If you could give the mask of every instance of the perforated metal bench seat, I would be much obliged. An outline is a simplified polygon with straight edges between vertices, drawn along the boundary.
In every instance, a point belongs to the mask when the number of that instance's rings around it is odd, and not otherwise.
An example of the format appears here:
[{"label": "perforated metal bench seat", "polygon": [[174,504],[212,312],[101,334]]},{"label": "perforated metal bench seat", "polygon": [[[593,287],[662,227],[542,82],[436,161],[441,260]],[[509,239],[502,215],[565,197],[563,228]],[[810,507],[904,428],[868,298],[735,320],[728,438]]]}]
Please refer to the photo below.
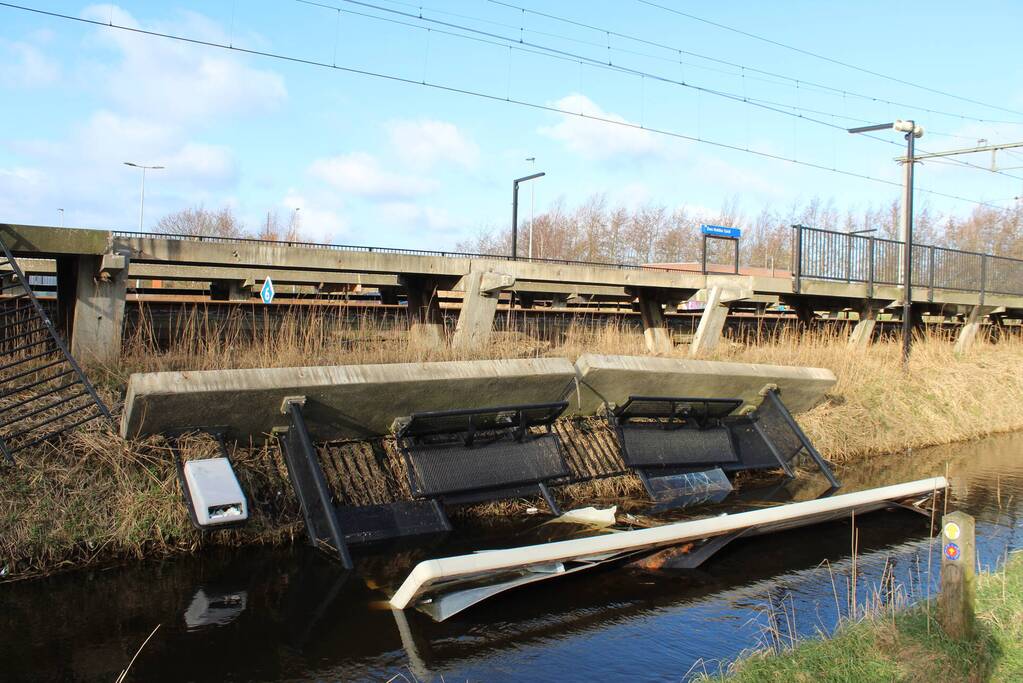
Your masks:
[{"label": "perforated metal bench seat", "polygon": [[744,403],[741,399],[630,396],[626,403],[607,413],[619,437],[624,462],[636,471],[651,498],[663,501],[670,497],[674,478],[680,474],[713,468],[729,471],[782,468],[789,477],[794,476],[792,462],[798,454],[805,451],[816,462],[834,487],[840,486],[827,465],[788,412],[775,390],[768,390],[758,409],[747,415],[732,414]]},{"label": "perforated metal bench seat", "polygon": [[514,497],[540,493],[556,513],[557,507],[544,483],[570,474],[559,439],[550,426],[567,406],[567,402],[556,403],[419,413],[397,422],[396,437],[407,467],[410,489],[416,498],[436,498],[446,503],[458,504]]}]

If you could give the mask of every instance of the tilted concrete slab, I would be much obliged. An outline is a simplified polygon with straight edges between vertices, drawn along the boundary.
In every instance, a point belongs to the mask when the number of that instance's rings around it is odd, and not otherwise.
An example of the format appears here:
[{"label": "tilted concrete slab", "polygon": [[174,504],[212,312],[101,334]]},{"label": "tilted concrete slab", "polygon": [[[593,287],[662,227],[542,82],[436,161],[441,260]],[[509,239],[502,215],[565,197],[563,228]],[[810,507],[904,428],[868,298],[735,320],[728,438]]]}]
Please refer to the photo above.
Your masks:
[{"label": "tilted concrete slab", "polygon": [[570,411],[577,414],[589,415],[598,411],[604,402],[621,405],[631,396],[695,397],[704,398],[741,398],[749,406],[758,406],[762,399],[760,392],[766,385],[776,385],[786,406],[794,413],[806,411],[822,401],[825,394],[837,381],[832,371],[823,368],[797,367],[669,358],[584,354],[575,362],[579,378],[579,392],[570,396]]},{"label": "tilted concrete slab", "polygon": [[194,427],[228,427],[230,438],[261,438],[275,428],[288,424],[280,406],[286,397],[305,396],[304,414],[314,440],[365,438],[387,434],[394,419],[417,412],[560,401],[574,382],[575,370],[570,360],[558,358],[529,359],[226,370],[132,374],[129,381],[120,434],[128,438]]}]

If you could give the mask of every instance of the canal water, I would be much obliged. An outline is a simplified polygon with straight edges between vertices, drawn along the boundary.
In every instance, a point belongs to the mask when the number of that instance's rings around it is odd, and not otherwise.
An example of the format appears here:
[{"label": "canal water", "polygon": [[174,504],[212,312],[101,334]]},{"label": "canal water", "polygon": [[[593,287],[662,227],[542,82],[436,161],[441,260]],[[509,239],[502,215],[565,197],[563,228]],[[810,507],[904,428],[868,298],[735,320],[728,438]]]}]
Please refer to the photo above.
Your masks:
[{"label": "canal water", "polygon": [[[394,613],[384,605],[388,589],[421,555],[417,550],[361,558],[358,573],[346,574],[305,547],[220,552],[0,586],[0,681],[113,681],[155,627],[160,626],[133,665],[130,681],[257,681],[384,680],[507,681],[682,680],[696,672],[717,671],[745,652],[832,630],[839,616],[891,598],[915,600],[933,593],[940,565],[938,544],[929,538],[929,520],[912,512],[894,511],[732,543],[699,570],[663,575],[622,568],[601,569],[512,591],[439,624],[417,612]],[[947,473],[953,487],[947,506],[977,517],[978,565],[992,569],[1023,544],[1023,433],[971,443],[874,458],[840,470],[845,492]],[[856,578],[852,580],[854,526],[857,533]]]}]

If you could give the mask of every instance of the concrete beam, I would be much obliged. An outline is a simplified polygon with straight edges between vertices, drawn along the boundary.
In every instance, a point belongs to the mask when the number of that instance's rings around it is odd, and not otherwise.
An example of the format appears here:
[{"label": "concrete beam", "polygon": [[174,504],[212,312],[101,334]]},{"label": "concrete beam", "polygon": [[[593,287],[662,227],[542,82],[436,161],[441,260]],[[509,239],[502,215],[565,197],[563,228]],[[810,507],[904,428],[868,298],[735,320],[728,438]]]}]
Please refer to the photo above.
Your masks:
[{"label": "concrete beam", "polygon": [[[489,340],[493,327],[500,290],[492,286],[501,279],[493,277],[497,274],[480,271],[473,271],[462,278],[460,285],[465,293],[452,341],[452,349],[477,349]],[[483,289],[486,284],[491,289]]]},{"label": "concrete beam", "polygon": [[632,395],[722,398],[741,398],[747,406],[758,406],[763,399],[759,392],[767,385],[777,386],[786,405],[795,413],[808,410],[823,400],[826,392],[836,384],[836,376],[829,369],[652,357],[585,354],[575,363],[581,384],[577,401],[574,393],[568,398],[576,414],[592,415],[606,402],[621,405]]},{"label": "concrete beam", "polygon": [[129,380],[120,433],[127,438],[197,427],[228,427],[231,439],[262,439],[275,428],[287,426],[287,416],[279,412],[285,397],[305,396],[304,414],[314,440],[353,439],[387,435],[394,419],[418,412],[559,401],[574,386],[575,368],[569,360],[558,358],[534,359],[500,360],[174,372],[134,374]]},{"label": "concrete beam", "polygon": [[660,299],[651,293],[642,290],[638,291],[638,301],[643,327],[644,341],[649,352],[653,354],[670,354],[674,348],[669,331],[665,325]]},{"label": "concrete beam", "polygon": [[0,224],[0,237],[15,256],[23,255],[39,257],[63,255],[100,255],[117,251],[111,249],[113,236],[110,231],[22,225],[16,224]]},{"label": "concrete beam", "polygon": [[622,286],[582,285],[566,283],[539,282],[516,280],[510,291],[538,294],[563,295],[569,297],[584,295],[596,295],[611,298],[629,299],[632,295]]},{"label": "concrete beam", "polygon": [[690,356],[696,356],[714,349],[719,343],[728,313],[728,306],[723,304],[723,299],[726,291],[719,287],[711,287],[696,332],[690,346]]}]

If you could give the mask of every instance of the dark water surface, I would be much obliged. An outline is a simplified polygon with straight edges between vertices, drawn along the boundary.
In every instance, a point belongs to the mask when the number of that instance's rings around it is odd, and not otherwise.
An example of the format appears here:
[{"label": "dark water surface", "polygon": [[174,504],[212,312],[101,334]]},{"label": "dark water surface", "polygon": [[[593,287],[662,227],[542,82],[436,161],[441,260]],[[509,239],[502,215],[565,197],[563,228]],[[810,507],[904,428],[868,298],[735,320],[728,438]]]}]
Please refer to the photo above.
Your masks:
[{"label": "dark water surface", "polygon": [[[777,642],[768,627],[785,638],[832,630],[838,615],[850,613],[851,521],[847,521],[734,542],[697,571],[661,576],[623,568],[602,569],[509,592],[438,625],[415,610],[397,614],[383,606],[388,590],[418,558],[459,550],[451,543],[439,548],[362,557],[358,573],[349,575],[304,547],[217,553],[0,586],[0,681],[113,681],[157,623],[161,626],[134,664],[130,680],[142,681],[397,680],[504,681],[683,680],[693,669],[716,671],[744,651]],[[947,473],[953,487],[948,509],[961,509],[977,517],[979,565],[994,568],[1008,552],[1023,546],[1023,435],[1016,434],[973,443],[872,459],[841,470],[845,492]],[[913,512],[880,512],[855,519],[859,535],[855,599],[859,606],[894,593],[912,600],[928,594],[937,582],[938,544],[928,539],[929,521]],[[885,581],[886,566],[895,580]]]}]

